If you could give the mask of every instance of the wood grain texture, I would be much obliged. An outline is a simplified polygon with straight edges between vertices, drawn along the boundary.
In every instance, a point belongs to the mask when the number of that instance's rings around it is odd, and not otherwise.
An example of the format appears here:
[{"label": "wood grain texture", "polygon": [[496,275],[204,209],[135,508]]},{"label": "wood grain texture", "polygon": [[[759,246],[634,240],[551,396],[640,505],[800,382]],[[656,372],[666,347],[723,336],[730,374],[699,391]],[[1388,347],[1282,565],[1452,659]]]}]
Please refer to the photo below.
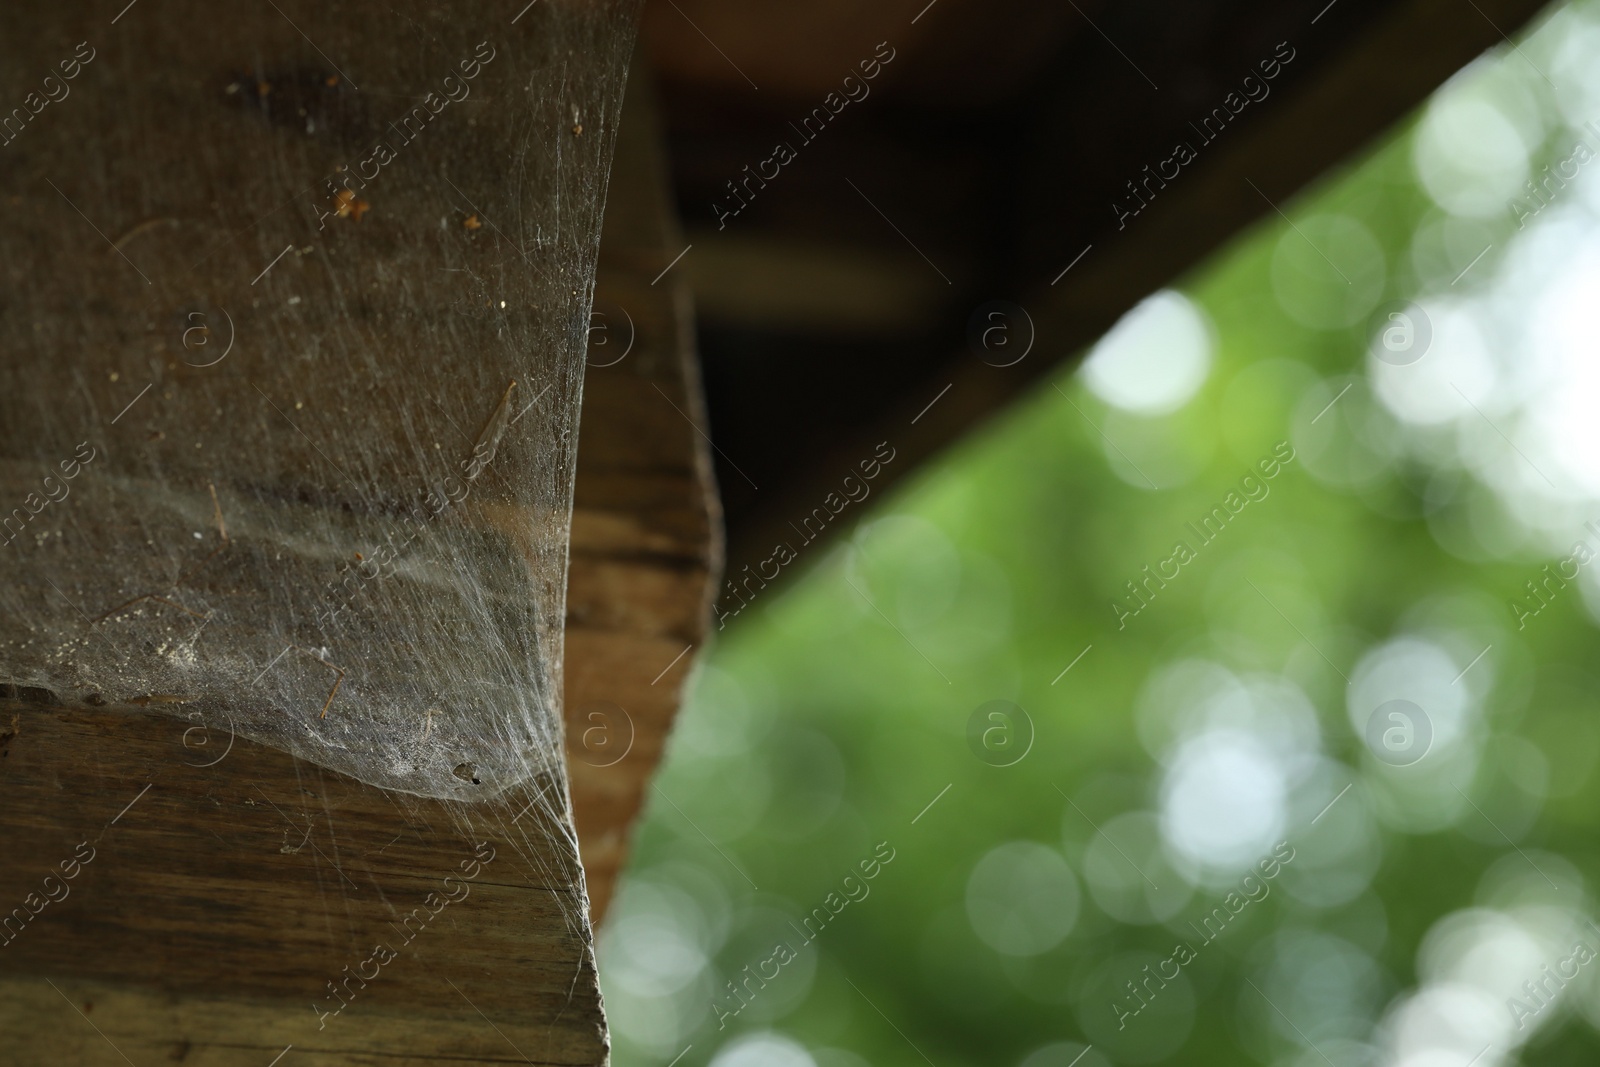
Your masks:
[{"label": "wood grain texture", "polygon": [[[636,0],[548,0],[521,13],[429,0],[390,0],[370,11],[300,0],[249,6],[220,19],[199,0],[129,6],[125,17],[31,0],[0,8],[0,100],[25,100],[52,60],[88,40],[70,95],[44,109],[0,150],[0,243],[6,287],[0,302],[0,514],[9,519],[0,558],[0,679],[72,696],[186,695],[228,705],[242,734],[387,788],[463,800],[523,781],[532,760],[559,774],[561,640],[567,545],[590,289]],[[92,464],[48,505],[46,476],[81,443]]]},{"label": "wood grain texture", "polygon": [[[428,799],[377,788],[243,737],[244,716],[219,691],[106,687],[65,705],[44,689],[0,688],[0,1066],[188,1063],[211,1067],[461,1063],[604,1064],[609,1052],[567,783],[556,751],[549,771],[486,801]],[[717,556],[707,463],[683,411],[701,418],[683,294],[673,277],[652,288],[669,228],[653,128],[629,140],[614,189],[620,203],[601,298],[627,306],[638,336],[625,361],[590,373],[572,546],[572,644],[560,662],[577,680],[569,704],[613,698],[639,721],[637,744],[615,767],[574,766],[602,904],[692,654],[663,669],[704,630],[709,566]],[[144,406],[184,403],[183,381],[162,380],[114,430],[129,437],[92,472],[170,448],[185,423],[165,407],[159,421]],[[464,308],[436,299],[396,322],[373,299],[365,318],[388,325],[369,351],[402,361],[434,326],[447,333]],[[560,127],[562,153],[600,158],[616,118],[596,99]],[[391,236],[361,252],[365,269],[406,258],[421,271],[419,246]],[[400,404],[435,404],[462,381],[430,346],[441,383],[404,391]],[[393,194],[362,223],[344,218],[343,240],[384,238],[380,222],[401,217]],[[9,443],[0,488],[26,488],[32,441]],[[58,334],[77,327],[74,317],[6,297],[0,316],[35,315]],[[321,42],[339,55],[384,47],[377,24]],[[444,145],[440,156],[495,190],[496,164]],[[72,249],[129,271],[129,286],[141,280],[86,225]],[[451,236],[508,241],[466,209],[446,218]],[[153,243],[170,242],[184,227],[166,223],[130,238],[147,271]],[[270,6],[274,49],[314,52]],[[597,244],[579,204],[566,205],[567,240]],[[195,47],[184,61],[234,71],[234,53]],[[107,46],[95,69],[133,70],[136,49]],[[516,519],[509,494],[482,502],[487,526]],[[585,303],[586,269],[542,306]],[[121,366],[111,381],[119,407],[143,382]],[[151,171],[153,187],[197,180],[177,165]],[[63,139],[83,117],[64,107],[46,113]],[[56,577],[30,542],[27,583]],[[95,519],[88,490],[74,487],[80,525]],[[550,3],[516,26],[538,40]],[[33,358],[17,331],[9,331],[8,359]],[[256,287],[278,284],[299,255],[289,255]],[[119,591],[85,582],[65,588],[104,599]],[[209,496],[185,527],[208,531]],[[239,611],[239,626],[271,623],[269,614]],[[68,105],[90,104],[85,73]],[[43,249],[10,247],[19,268]],[[203,430],[240,421],[218,409]],[[512,290],[521,258],[502,256]],[[270,255],[229,285],[243,290]],[[96,625],[82,620],[84,643],[99,644]],[[472,328],[496,329],[473,304]],[[160,26],[143,25],[139,42],[160,39]],[[399,20],[399,31],[422,33],[423,20]],[[197,601],[161,616],[212,610]],[[393,411],[372,425],[399,433]],[[298,309],[318,302],[310,291],[294,293]],[[506,566],[497,580],[515,585],[520,569]],[[119,635],[129,657],[149,649]],[[28,130],[36,151],[51,127]],[[420,731],[443,729],[438,719],[418,719]],[[469,438],[482,416],[458,420]],[[244,196],[224,207],[249,215]],[[487,109],[471,129],[486,137]],[[315,30],[339,13],[323,7]],[[173,144],[152,136],[147,153]],[[362,435],[350,420],[336,432]]]},{"label": "wood grain texture", "polygon": [[625,99],[600,250],[591,363],[585,379],[568,583],[565,676],[568,763],[572,798],[593,919],[600,922],[627,854],[628,830],[637,817],[681,699],[682,688],[706,638],[712,594],[722,563],[721,517],[712,472],[707,422],[693,341],[691,304],[683,264],[661,273],[685,247],[669,198],[653,94],[648,76],[635,70]]},{"label": "wood grain texture", "polygon": [[[532,805],[532,788],[474,805],[387,792],[235,736],[225,710],[208,701],[172,706],[62,707],[47,692],[0,689],[0,1036],[0,1065],[181,1063],[211,1067],[469,1063],[603,1064],[608,1050],[579,868],[560,781],[533,783],[557,818]],[[690,419],[703,424],[685,290],[672,275],[650,285],[675,252],[649,96],[632,95],[621,131],[596,299],[613,345],[625,341],[612,319],[623,308],[633,337],[626,359],[588,370],[573,524],[565,664],[573,802],[595,915],[602,913],[690,666],[703,639],[720,541],[706,445]],[[597,706],[626,708],[625,737],[614,718],[600,735],[589,715]],[[397,953],[382,964],[376,945]]]},{"label": "wood grain texture", "polygon": [[[166,1063],[262,1067],[291,1044],[283,1067],[320,1063],[519,1062],[598,1065],[608,1046],[569,833],[520,794],[477,805],[389,793],[230,735],[224,718],[192,722],[130,706],[77,709],[0,698],[7,738],[0,764],[0,805],[6,814],[0,885],[0,1034],[0,1065]],[[558,783],[546,783],[545,795],[560,798]]]}]

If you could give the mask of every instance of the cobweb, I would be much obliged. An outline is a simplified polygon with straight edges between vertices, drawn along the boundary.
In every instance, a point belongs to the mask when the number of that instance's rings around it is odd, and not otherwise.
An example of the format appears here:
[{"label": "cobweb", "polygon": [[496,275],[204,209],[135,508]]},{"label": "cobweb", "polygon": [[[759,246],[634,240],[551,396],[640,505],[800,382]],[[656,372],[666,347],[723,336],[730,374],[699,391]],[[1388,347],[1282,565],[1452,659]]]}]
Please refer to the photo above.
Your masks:
[{"label": "cobweb", "polygon": [[[475,8],[469,25],[423,2],[346,9],[288,1],[225,14],[196,2],[91,19],[66,5],[9,5],[0,16],[0,107],[50,96],[0,147],[0,243],[6,249],[0,332],[0,681],[81,704],[126,704],[229,723],[236,734],[383,788],[443,799],[483,800],[536,780],[564,782],[560,704],[564,587],[583,365],[604,189],[637,4],[557,1]],[[191,46],[174,55],[172,25],[192,27]]]}]

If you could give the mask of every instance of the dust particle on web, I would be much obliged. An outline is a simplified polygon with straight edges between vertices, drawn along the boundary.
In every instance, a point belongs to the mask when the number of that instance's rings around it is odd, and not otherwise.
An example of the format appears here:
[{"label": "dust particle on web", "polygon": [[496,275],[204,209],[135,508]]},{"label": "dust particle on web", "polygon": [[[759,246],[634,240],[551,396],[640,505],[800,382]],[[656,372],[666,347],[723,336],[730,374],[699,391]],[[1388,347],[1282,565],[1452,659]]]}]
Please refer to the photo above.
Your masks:
[{"label": "dust particle on web", "polygon": [[335,215],[340,218],[351,217],[354,221],[359,222],[364,214],[370,209],[371,205],[366,201],[357,197],[355,193],[348,189],[340,189],[334,198]]}]

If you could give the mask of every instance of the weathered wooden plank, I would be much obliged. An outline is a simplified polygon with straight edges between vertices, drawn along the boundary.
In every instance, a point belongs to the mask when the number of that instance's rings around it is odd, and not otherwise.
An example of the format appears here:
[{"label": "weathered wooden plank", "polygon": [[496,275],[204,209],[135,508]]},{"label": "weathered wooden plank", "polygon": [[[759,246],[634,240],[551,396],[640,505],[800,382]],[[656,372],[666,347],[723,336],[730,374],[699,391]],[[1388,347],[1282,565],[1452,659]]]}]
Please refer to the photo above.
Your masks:
[{"label": "weathered wooden plank", "polygon": [[[427,799],[380,790],[230,734],[225,716],[196,714],[194,722],[123,705],[84,710],[4,698],[0,710],[8,738],[0,771],[6,864],[0,870],[0,1034],[0,1064],[111,1063],[180,1051],[183,1062],[258,1065],[293,1044],[294,1066],[361,1052],[375,1062],[435,1062],[458,1058],[572,1064],[602,1063],[607,1049],[576,864],[565,831],[524,793],[480,804]],[[546,795],[560,799],[559,782],[545,782]]]},{"label": "weathered wooden plank", "polygon": [[661,273],[684,248],[668,193],[650,79],[635,72],[625,101],[600,252],[591,361],[585,380],[567,603],[565,706],[571,790],[592,915],[600,920],[626,855],[627,838],[680,701],[681,688],[705,638],[711,591],[721,567],[721,520],[705,431],[709,433],[693,344],[690,299],[684,273],[676,269]]},{"label": "weathered wooden plank", "polygon": [[[248,8],[221,20],[196,0],[133,6],[119,19],[37,2],[0,9],[0,99],[26,101],[54,56],[85,52],[62,99],[45,107],[0,147],[6,285],[0,317],[8,357],[0,369],[0,663],[7,679],[75,699],[173,695],[227,702],[241,733],[385,787],[464,800],[517,783],[545,757],[559,763],[562,601],[589,293],[634,1],[551,0],[519,14],[408,0],[357,17],[307,0]],[[84,468],[68,487],[55,469],[79,454]],[[476,784],[452,772],[472,764]]]},{"label": "weathered wooden plank", "polygon": [[[576,867],[558,828],[536,824],[539,808],[513,821],[529,797],[523,790],[488,804],[463,804],[384,792],[231,735],[224,712],[213,706],[150,707],[51,707],[39,693],[0,703],[0,796],[7,814],[0,905],[23,908],[53,869],[59,894],[0,948],[0,1064],[181,1062],[203,1066],[263,1065],[292,1045],[282,1064],[488,1062],[597,1063],[606,1055]],[[625,360],[588,370],[572,538],[566,657],[572,795],[596,914],[602,912],[687,673],[706,627],[709,576],[718,562],[717,518],[704,442],[688,418],[703,421],[685,295],[676,276],[649,285],[674,254],[652,115],[631,95],[612,190],[596,300],[604,316],[625,307],[634,345]],[[416,910],[486,841],[496,853],[474,881],[451,883],[450,893],[469,892],[402,947],[394,922]],[[349,1008],[323,1016],[340,1002],[326,987],[366,965],[378,941],[401,950],[366,986],[352,979]],[[620,734],[596,735],[589,712],[608,703],[628,710],[627,755],[612,763]],[[56,866],[84,842],[95,853],[68,882]]]},{"label": "weathered wooden plank", "polygon": [[[0,138],[0,238],[8,284],[0,298],[0,509],[25,508],[0,551],[0,986],[0,1064],[184,1062],[226,1064],[509,1062],[600,1064],[608,1052],[564,771],[557,741],[566,510],[575,453],[571,421],[615,110],[611,100],[636,4],[551,0],[523,13],[405,2],[373,10],[286,0],[221,16],[189,0],[96,13],[37,3],[0,10],[0,89],[9,103],[79,39],[94,48],[65,96]],[[447,74],[483,40],[495,51],[464,96],[396,140],[406,150],[352,203],[325,189]],[[328,591],[401,520],[419,491],[461,467],[472,493],[409,534],[394,573],[363,587],[359,605],[328,615]],[[43,507],[26,495],[86,436],[97,452],[62,499]],[[221,361],[191,346],[189,312],[237,347]]]}]

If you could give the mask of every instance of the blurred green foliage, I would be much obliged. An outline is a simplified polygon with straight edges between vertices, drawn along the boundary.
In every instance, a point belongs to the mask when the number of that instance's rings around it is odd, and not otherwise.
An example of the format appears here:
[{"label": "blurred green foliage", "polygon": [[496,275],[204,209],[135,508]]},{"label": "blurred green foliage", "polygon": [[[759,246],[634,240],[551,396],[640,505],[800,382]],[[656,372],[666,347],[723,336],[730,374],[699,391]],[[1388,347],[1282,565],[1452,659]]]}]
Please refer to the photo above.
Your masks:
[{"label": "blurred green foliage", "polygon": [[[1550,605],[1519,630],[1510,604],[1596,513],[1591,494],[1524,444],[1538,414],[1515,372],[1533,285],[1515,250],[1541,240],[1569,250],[1600,244],[1600,197],[1572,185],[1524,232],[1489,160],[1438,177],[1426,113],[1235,243],[1180,286],[1210,329],[1205,383],[1173,412],[1146,415],[1108,405],[1072,367],[887,498],[874,498],[848,542],[801,550],[804,573],[731,624],[698,673],[636,840],[630,872],[603,932],[601,969],[619,1064],[906,1064],[1095,1067],[1116,1063],[1439,1066],[1595,1063],[1600,986],[1587,966],[1521,1029],[1507,1001],[1583,939],[1599,947],[1586,880],[1594,874],[1599,726],[1588,577],[1549,591]],[[1583,105],[1600,101],[1571,42],[1597,40],[1591,9],[1571,8],[1465,72],[1439,98],[1488,100],[1527,141],[1522,179],[1571,154]],[[1476,364],[1448,323],[1475,314],[1488,362],[1448,418],[1419,418],[1414,381],[1370,354],[1388,300],[1434,312],[1432,347],[1415,366],[1460,384]],[[1414,701],[1434,733],[1427,754],[1405,766],[1370,747],[1365,724],[1387,699]],[[1280,840],[1295,854],[1212,942],[1195,927]],[[1208,544],[1189,530],[1283,442],[1294,455]],[[1195,553],[1122,627],[1114,604],[1182,539]],[[1195,950],[1177,978],[1131,990],[1180,943]],[[831,897],[850,900],[810,941],[797,924]],[[769,981],[747,978],[773,956],[779,942],[794,950]],[[868,880],[859,872],[877,847],[895,855]],[[996,699],[1025,710],[1001,719],[974,712]],[[1493,211],[1472,209],[1467,193],[1507,201]],[[1584,386],[1551,378],[1545,392]]]}]

